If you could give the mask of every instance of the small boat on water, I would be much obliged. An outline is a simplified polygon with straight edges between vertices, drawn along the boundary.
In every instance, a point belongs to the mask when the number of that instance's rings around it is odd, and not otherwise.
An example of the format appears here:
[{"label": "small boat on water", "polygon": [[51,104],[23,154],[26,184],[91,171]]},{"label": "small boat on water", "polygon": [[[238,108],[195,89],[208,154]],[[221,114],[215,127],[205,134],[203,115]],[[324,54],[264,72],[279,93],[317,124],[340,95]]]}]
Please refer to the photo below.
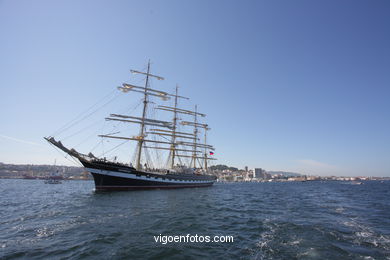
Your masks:
[{"label": "small boat on water", "polygon": [[61,180],[55,179],[47,179],[43,182],[46,184],[60,184],[63,182]]},{"label": "small boat on water", "polygon": [[61,184],[63,179],[63,176],[60,175],[58,170],[55,170],[56,164],[56,159],[53,166],[55,171],[54,173],[54,171],[48,176],[44,178],[44,183],[47,184]]}]

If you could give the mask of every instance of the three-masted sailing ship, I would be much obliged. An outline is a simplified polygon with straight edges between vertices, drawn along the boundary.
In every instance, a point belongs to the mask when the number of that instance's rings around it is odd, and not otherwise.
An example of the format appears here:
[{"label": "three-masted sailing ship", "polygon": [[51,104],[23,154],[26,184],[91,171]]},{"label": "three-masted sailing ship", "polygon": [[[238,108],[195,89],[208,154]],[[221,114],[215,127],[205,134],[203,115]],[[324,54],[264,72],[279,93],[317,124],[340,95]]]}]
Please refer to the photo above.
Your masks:
[{"label": "three-masted sailing ship", "polygon": [[[205,187],[213,185],[216,177],[208,173],[208,161],[216,159],[211,157],[215,148],[207,143],[207,131],[211,129],[205,124],[198,120],[206,115],[197,111],[197,107],[193,110],[178,108],[178,99],[189,99],[178,94],[178,86],[174,94],[151,88],[149,83],[151,79],[163,80],[164,78],[150,73],[150,61],[146,71],[130,70],[135,74],[139,74],[145,77],[145,85],[141,86],[125,83],[117,89],[123,93],[134,92],[142,94],[143,98],[143,104],[142,115],[138,116],[119,114],[111,114],[106,120],[139,125],[139,133],[135,136],[118,136],[114,134],[99,135],[99,137],[132,141],[136,142],[136,156],[134,164],[130,163],[122,163],[104,158],[99,158],[91,153],[83,154],[75,150],[66,147],[52,136],[44,137],[48,142],[73,157],[79,160],[88,172],[93,176],[96,190],[126,190],[149,189]],[[144,160],[142,152],[146,149],[156,149],[169,151],[168,165],[164,168],[149,168],[147,163],[143,164]],[[152,98],[158,97],[164,101],[173,100],[173,106],[159,105],[155,108],[166,113],[172,113],[172,121],[166,121],[147,117],[147,111]],[[183,157],[189,158],[190,165],[177,164],[177,160]],[[185,127],[190,127],[189,131],[179,131],[178,125]],[[180,114],[191,118],[192,120],[185,121],[179,118]],[[149,136],[164,137],[163,141]],[[202,138],[199,133],[203,133]]]}]

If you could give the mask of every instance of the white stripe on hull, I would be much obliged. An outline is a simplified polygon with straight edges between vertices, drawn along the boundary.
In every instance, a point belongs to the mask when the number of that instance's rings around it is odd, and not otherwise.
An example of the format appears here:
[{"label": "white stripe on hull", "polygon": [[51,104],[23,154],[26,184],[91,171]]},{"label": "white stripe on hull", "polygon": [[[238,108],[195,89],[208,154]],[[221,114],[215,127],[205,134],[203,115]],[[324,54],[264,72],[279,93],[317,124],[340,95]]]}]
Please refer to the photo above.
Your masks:
[{"label": "white stripe on hull", "polygon": [[[89,172],[97,174],[123,178],[139,180],[153,182],[173,183],[174,184],[201,184],[212,183],[215,181],[207,181],[195,180],[191,181],[187,180],[171,180],[167,179],[172,177],[166,177],[162,176],[157,178],[153,177],[147,178],[148,177],[142,175],[140,176],[135,175],[137,174],[127,173],[123,173],[112,171],[102,170],[91,168],[86,168]],[[166,178],[163,181],[162,177]]]},{"label": "white stripe on hull", "polygon": [[151,189],[168,189],[187,188],[191,188],[208,187],[212,185],[212,183],[208,183],[206,184],[194,184],[172,185],[168,185],[160,186],[156,185],[148,186],[110,186],[106,185],[102,186],[95,186],[96,188],[96,190],[132,190]]}]

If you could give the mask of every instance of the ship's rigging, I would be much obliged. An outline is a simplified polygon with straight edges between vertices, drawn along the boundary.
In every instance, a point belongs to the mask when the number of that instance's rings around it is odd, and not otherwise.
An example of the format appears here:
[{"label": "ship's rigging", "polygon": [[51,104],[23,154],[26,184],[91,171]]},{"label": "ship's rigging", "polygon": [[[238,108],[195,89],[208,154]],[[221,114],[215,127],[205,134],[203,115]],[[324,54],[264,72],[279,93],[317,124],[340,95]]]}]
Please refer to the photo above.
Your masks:
[{"label": "ship's rigging", "polygon": [[[201,169],[206,173],[208,166],[208,161],[216,159],[209,156],[209,151],[214,151],[214,147],[207,143],[207,131],[211,129],[206,124],[199,121],[207,115],[199,112],[196,105],[193,110],[179,108],[179,100],[188,100],[189,98],[179,95],[179,88],[177,85],[174,93],[170,93],[150,87],[150,83],[152,79],[163,80],[165,78],[151,73],[150,62],[149,62],[145,71],[130,70],[132,74],[139,75],[144,77],[144,85],[140,86],[136,84],[124,83],[116,89],[123,93],[135,93],[143,95],[142,101],[138,104],[142,106],[142,114],[137,116],[130,113],[112,113],[104,119],[109,123],[127,124],[138,125],[139,129],[138,135],[118,135],[120,132],[114,130],[106,134],[98,134],[102,139],[102,145],[104,139],[123,140],[113,149],[133,140],[136,144],[134,163],[135,169],[140,170],[146,168],[151,168],[153,164],[150,159],[149,149],[168,152],[168,159],[166,164],[166,168],[174,170],[175,168],[184,166],[182,159],[188,159],[187,166],[196,169]],[[158,99],[163,102],[174,101],[172,106],[164,104],[155,106],[154,110],[166,113],[171,113],[171,120],[164,120],[148,116],[152,101],[154,99]],[[75,122],[86,119],[86,117],[94,112],[96,108],[92,108],[90,111],[62,129],[64,131],[72,127]],[[105,106],[114,99],[110,99],[109,101],[103,104]],[[181,117],[190,117],[186,121]],[[95,156],[91,154],[95,159],[100,156]]]}]

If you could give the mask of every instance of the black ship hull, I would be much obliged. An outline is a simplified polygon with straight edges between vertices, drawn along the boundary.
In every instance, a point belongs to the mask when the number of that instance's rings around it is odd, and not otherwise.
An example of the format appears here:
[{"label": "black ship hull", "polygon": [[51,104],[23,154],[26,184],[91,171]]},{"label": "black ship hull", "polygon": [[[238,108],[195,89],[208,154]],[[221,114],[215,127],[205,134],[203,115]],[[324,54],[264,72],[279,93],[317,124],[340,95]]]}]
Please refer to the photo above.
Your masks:
[{"label": "black ship hull", "polygon": [[80,160],[86,169],[88,171],[93,175],[96,191],[134,190],[161,189],[192,188],[199,187],[207,187],[212,185],[216,179],[216,176],[206,175],[200,175],[180,173],[174,173],[164,172],[164,173],[149,171],[137,171],[135,168],[120,164],[104,161],[93,161],[95,162]]}]

